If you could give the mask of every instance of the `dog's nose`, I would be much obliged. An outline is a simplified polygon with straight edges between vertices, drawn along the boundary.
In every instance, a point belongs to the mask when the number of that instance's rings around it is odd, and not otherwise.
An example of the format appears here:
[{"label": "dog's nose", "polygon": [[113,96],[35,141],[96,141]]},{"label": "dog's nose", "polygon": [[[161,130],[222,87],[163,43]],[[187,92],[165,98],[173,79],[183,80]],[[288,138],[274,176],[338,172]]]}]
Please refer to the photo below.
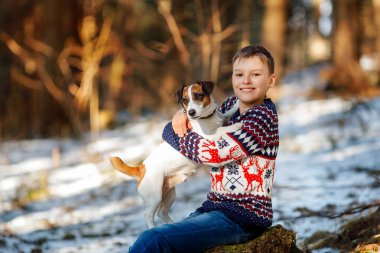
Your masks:
[{"label": "dog's nose", "polygon": [[194,116],[196,113],[197,112],[193,109],[190,109],[188,112],[189,116]]}]

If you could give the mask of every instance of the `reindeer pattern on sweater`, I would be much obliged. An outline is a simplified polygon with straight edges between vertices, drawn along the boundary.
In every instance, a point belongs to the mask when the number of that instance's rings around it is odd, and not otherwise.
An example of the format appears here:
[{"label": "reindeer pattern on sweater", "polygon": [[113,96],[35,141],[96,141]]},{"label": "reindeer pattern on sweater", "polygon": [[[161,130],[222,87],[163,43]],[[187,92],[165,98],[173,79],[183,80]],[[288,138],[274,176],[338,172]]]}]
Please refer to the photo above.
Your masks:
[{"label": "reindeer pattern on sweater", "polygon": [[[227,216],[243,227],[249,228],[257,226],[264,227],[271,225],[273,217],[272,205],[271,200],[275,167],[275,161],[279,147],[278,120],[277,112],[274,103],[269,99],[265,99],[264,103],[251,108],[241,115],[238,110],[234,112],[228,123],[229,125],[239,122],[243,123],[242,128],[234,132],[225,134],[217,141],[208,140],[190,130],[183,138],[178,138],[172,131],[171,124],[168,124],[164,131],[163,138],[185,156],[195,162],[212,166],[210,173],[211,179],[211,188],[206,200],[198,210],[204,212],[216,210],[222,211]],[[219,109],[221,115],[227,114],[232,108],[236,108],[237,97],[231,97],[225,101]]]}]

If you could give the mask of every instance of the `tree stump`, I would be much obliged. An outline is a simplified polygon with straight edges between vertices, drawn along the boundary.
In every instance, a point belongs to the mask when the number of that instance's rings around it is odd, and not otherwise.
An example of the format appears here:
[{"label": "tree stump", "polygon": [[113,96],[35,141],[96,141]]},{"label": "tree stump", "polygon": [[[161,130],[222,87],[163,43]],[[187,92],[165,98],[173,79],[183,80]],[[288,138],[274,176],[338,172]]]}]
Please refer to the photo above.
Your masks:
[{"label": "tree stump", "polygon": [[215,247],[205,252],[207,253],[270,253],[303,253],[296,245],[296,237],[295,233],[285,229],[280,225],[276,225],[271,227],[258,237],[249,241],[246,243],[234,245],[226,245]]}]

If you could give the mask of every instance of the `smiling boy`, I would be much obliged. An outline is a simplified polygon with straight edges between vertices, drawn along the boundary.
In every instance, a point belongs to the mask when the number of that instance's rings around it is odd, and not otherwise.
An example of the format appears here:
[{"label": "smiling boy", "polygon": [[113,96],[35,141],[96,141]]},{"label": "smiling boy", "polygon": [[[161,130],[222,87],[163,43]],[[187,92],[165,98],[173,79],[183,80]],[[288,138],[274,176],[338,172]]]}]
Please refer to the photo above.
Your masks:
[{"label": "smiling boy", "polygon": [[266,57],[259,55],[247,58],[234,58],[232,81],[233,89],[235,94],[239,99],[239,110],[241,114],[254,106],[264,103],[264,99],[269,88],[273,87],[275,82],[275,76],[271,69],[272,67],[270,63],[267,63]]},{"label": "smiling boy", "polygon": [[221,116],[237,107],[229,120],[228,124],[243,123],[241,129],[234,132],[224,134],[218,141],[207,140],[194,132],[188,130],[188,120],[185,113],[178,111],[173,119],[173,133],[178,139],[181,154],[198,163],[211,166],[211,189],[205,202],[189,217],[181,221],[147,230],[143,232],[131,248],[129,252],[202,252],[217,245],[242,243],[256,236],[272,224],[273,213],[271,199],[276,158],[279,144],[277,111],[274,104],[271,100],[266,98],[266,93],[275,84],[274,63],[272,55],[262,46],[248,46],[238,51],[233,58],[232,86],[236,96],[228,98],[219,109]]}]

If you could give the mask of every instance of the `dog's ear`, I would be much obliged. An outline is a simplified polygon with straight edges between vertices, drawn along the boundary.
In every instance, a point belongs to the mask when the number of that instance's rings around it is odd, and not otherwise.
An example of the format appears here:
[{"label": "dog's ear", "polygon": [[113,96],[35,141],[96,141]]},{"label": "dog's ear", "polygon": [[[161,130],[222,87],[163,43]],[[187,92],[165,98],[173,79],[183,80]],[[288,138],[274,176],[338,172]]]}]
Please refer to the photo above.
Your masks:
[{"label": "dog's ear", "polygon": [[212,92],[215,84],[213,83],[215,82],[209,81],[198,81],[198,85],[199,83],[202,87],[203,92],[207,95],[210,95]]},{"label": "dog's ear", "polygon": [[180,88],[182,89],[177,90],[177,92],[175,94],[176,99],[178,104],[181,104],[182,97],[183,91],[185,87],[185,85],[184,85]]}]

